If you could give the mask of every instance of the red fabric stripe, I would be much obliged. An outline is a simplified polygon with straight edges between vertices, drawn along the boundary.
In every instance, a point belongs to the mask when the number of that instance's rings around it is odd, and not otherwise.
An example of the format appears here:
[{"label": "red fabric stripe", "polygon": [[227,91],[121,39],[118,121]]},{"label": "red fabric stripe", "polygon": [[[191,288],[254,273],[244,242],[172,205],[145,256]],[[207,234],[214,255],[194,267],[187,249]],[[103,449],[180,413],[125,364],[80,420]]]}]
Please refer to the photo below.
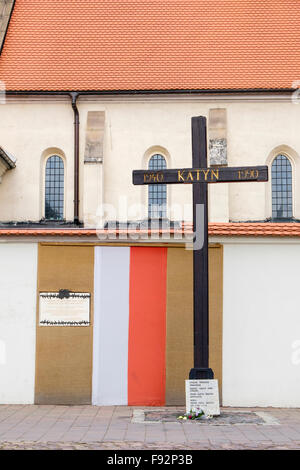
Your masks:
[{"label": "red fabric stripe", "polygon": [[161,406],[165,404],[165,371],[166,365],[165,360],[166,338],[166,285],[167,263],[167,248],[132,247],[130,258],[130,302],[129,325],[128,368],[128,405]]}]

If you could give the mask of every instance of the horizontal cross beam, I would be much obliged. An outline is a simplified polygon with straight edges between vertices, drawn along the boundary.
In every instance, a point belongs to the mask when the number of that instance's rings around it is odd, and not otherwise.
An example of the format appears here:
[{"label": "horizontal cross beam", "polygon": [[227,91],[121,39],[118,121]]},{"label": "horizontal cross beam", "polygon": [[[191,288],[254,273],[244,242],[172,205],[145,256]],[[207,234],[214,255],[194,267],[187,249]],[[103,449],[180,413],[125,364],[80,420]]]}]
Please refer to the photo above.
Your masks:
[{"label": "horizontal cross beam", "polygon": [[173,169],[165,170],[133,170],[133,185],[139,185],[164,184],[177,184],[210,183],[235,182],[263,182],[268,181],[268,166],[248,166],[246,167],[230,167],[208,168]]}]

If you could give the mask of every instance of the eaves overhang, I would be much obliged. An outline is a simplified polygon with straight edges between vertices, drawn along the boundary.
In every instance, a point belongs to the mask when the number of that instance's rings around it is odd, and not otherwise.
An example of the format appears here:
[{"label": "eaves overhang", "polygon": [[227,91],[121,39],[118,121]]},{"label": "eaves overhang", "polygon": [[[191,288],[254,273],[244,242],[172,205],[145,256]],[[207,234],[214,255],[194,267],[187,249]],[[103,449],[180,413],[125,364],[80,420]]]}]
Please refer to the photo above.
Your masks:
[{"label": "eaves overhang", "polygon": [[0,148],[0,184],[2,179],[2,178],[6,172],[15,168],[16,166],[16,160],[12,155],[8,153],[1,147]]},{"label": "eaves overhang", "polygon": [[0,54],[1,54],[4,44],[9,25],[15,3],[15,0],[0,0]]}]

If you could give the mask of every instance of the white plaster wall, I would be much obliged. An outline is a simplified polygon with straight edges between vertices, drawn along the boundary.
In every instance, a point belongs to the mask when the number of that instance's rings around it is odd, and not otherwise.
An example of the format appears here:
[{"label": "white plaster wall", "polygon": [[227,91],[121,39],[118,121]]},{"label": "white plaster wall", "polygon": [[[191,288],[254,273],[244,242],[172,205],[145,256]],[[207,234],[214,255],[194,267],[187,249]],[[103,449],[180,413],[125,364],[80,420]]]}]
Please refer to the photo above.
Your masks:
[{"label": "white plaster wall", "polygon": [[[299,182],[300,163],[299,159],[300,151],[300,134],[299,130],[300,114],[300,107],[288,100],[288,102],[268,102],[230,103],[227,108],[228,144],[228,162],[230,166],[253,165],[265,165],[271,152],[274,148],[286,145],[292,148],[298,156],[293,177],[295,183],[294,187],[295,199],[294,216],[300,219],[300,187]],[[261,220],[271,216],[271,206],[266,204],[266,198],[270,196],[268,189],[271,184],[271,171],[270,173],[269,183],[257,183],[229,184],[229,205],[230,219],[235,221]]]},{"label": "white plaster wall", "polygon": [[[132,170],[142,168],[145,163],[145,155],[151,147],[164,147],[169,155],[169,167],[190,167],[192,162],[191,137],[191,116],[208,115],[210,108],[227,108],[228,163],[233,166],[265,164],[273,148],[283,145],[291,148],[300,156],[300,106],[293,104],[289,98],[277,100],[259,100],[254,96],[243,99],[231,98],[226,99],[203,97],[119,97],[78,98],[80,117],[80,218],[92,219],[96,204],[100,200],[115,207],[119,220],[127,218],[122,211],[125,199],[131,211],[127,217],[134,220],[147,216],[147,207],[141,213],[136,205],[147,204],[147,187],[132,186]],[[7,98],[7,104],[1,105],[0,122],[0,145],[18,159],[17,168],[6,173],[0,186],[0,220],[39,220],[41,216],[41,206],[42,188],[40,170],[41,155],[47,148],[56,147],[63,151],[67,162],[66,203],[66,219],[73,220],[73,113],[69,98]],[[266,204],[270,183],[232,183],[228,185],[210,185],[210,220],[220,222],[254,220],[262,220],[271,215],[270,205]],[[85,133],[88,111],[106,111],[103,171],[94,171],[93,167],[84,172]],[[169,203],[181,207],[192,202],[192,185],[169,185],[168,190]],[[300,186],[299,182],[300,160],[295,165],[295,195],[296,203],[295,216],[300,218]],[[184,214],[184,220],[192,220],[191,206]],[[101,191],[101,195],[93,196],[93,192]]]},{"label": "white plaster wall", "polygon": [[36,308],[37,262],[37,244],[5,243],[0,245],[0,404],[32,404],[34,400],[35,354]]},{"label": "white plaster wall", "polygon": [[[83,172],[84,179],[83,186],[83,191],[84,197],[82,198],[83,202],[83,214],[84,226],[87,227],[94,228],[99,226],[99,219],[101,220],[101,213],[99,210],[103,203],[103,165],[98,163],[88,163],[84,165]],[[103,223],[100,226],[102,227]]]},{"label": "white plaster wall", "polygon": [[282,244],[269,242],[269,244],[260,243],[224,244],[224,255],[223,364],[223,406],[251,406],[300,407],[300,317],[299,288],[300,244]]},{"label": "white plaster wall", "polygon": [[66,186],[66,218],[72,221],[74,212],[73,205],[73,162],[74,158],[73,139],[73,112],[69,100],[59,101],[42,98],[33,100],[19,99],[8,99],[6,103],[1,105],[0,120],[0,145],[17,159],[16,168],[5,174],[0,185],[0,221],[39,221],[42,217],[43,180],[41,182],[41,170],[43,166],[42,155],[47,149],[55,147],[59,149],[64,153],[67,163],[66,173],[67,177]]}]

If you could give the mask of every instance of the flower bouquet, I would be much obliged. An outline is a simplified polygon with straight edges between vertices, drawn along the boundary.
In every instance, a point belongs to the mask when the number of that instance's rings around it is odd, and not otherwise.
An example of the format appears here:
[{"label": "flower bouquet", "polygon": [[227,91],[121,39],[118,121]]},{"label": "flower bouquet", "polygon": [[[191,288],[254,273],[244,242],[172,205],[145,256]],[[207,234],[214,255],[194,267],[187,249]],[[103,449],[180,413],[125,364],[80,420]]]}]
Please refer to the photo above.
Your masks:
[{"label": "flower bouquet", "polygon": [[190,411],[190,412],[180,416],[176,419],[181,420],[196,420],[203,419],[205,415],[204,411],[202,410],[195,411],[191,410]]}]

